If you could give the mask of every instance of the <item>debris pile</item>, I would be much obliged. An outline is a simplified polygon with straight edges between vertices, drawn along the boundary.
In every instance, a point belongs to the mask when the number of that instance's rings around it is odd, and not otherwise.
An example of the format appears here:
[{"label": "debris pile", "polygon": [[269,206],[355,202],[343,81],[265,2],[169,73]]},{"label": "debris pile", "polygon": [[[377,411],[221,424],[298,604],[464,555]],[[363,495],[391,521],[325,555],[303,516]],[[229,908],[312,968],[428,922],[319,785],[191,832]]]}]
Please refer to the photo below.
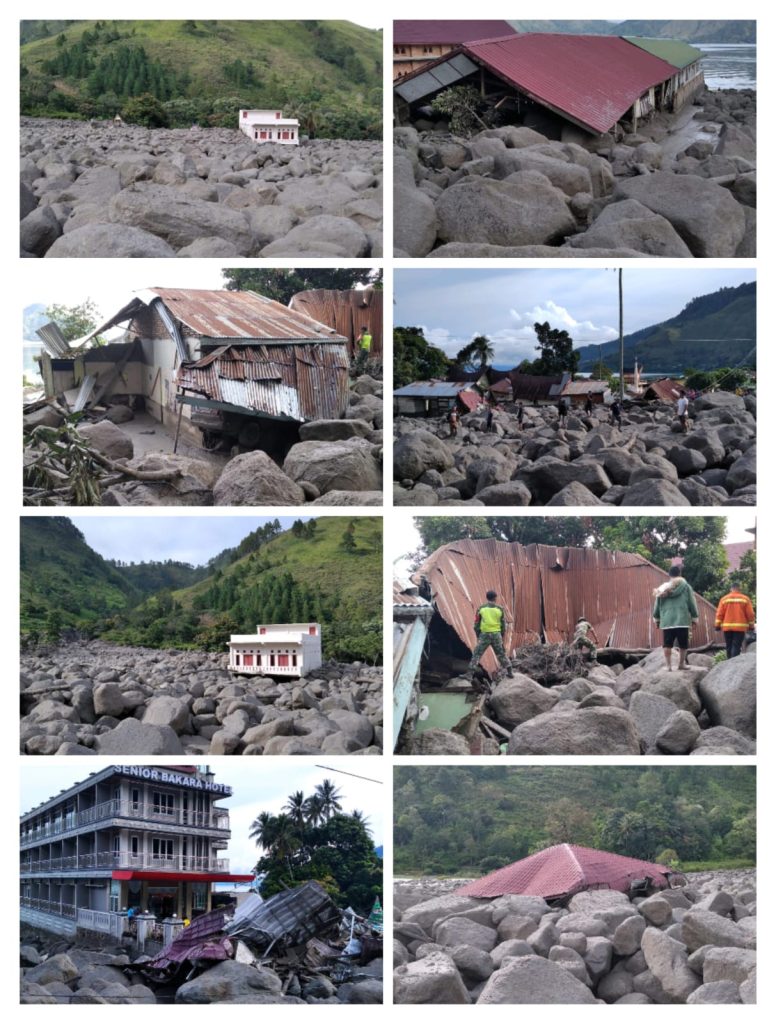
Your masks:
[{"label": "debris pile", "polygon": [[346,664],[327,662],[304,679],[278,680],[262,676],[241,676],[227,671],[227,654],[119,646],[95,640],[75,642],[22,654],[21,689],[21,752],[28,754],[189,754],[194,756],[284,754],[379,754],[382,747],[382,669],[357,662]]},{"label": "debris pile", "polygon": [[171,1002],[188,1004],[215,1003],[382,1003],[382,933],[372,918],[359,917],[353,910],[340,911],[316,882],[308,882],[292,890],[282,892],[264,901],[252,893],[235,911],[218,909],[196,918],[155,955],[90,950],[54,943],[55,953],[41,956],[42,939],[22,945],[22,1003],[87,1003],[120,1004]]},{"label": "debris pile", "polygon": [[756,980],[756,892],[754,869],[687,875],[687,885],[637,896],[604,888],[579,891],[561,905],[553,906],[540,896],[509,894],[487,899],[452,892],[445,883],[442,894],[428,899],[429,887],[397,885],[394,936],[394,998],[397,1003],[524,1004],[536,1003],[599,1004],[663,1004],[754,1003]]},{"label": "debris pile", "polygon": [[489,432],[484,410],[462,415],[455,437],[443,419],[394,418],[394,505],[538,506],[735,506],[756,504],[756,397],[721,391],[701,395],[690,404],[690,432],[685,434],[672,406],[664,403],[626,405],[619,426],[608,422],[608,411],[598,406],[590,417],[574,409],[561,426],[554,406],[526,407],[522,424],[518,419],[517,406],[511,403],[497,409]]},{"label": "debris pile", "polygon": [[[453,729],[420,728],[409,741],[410,749],[399,752],[416,754],[609,755],[684,755],[701,756],[753,754],[755,750],[756,724],[756,644],[745,653],[728,661],[717,662],[708,654],[690,653],[685,669],[668,671],[661,647],[627,668],[587,662],[571,680],[549,684],[545,676],[525,673],[519,655],[513,660],[514,678],[504,678],[492,685],[486,678],[475,679],[470,691],[471,708]],[[470,683],[457,676],[434,693],[457,692]],[[420,727],[425,693],[418,694]],[[537,657],[527,648],[529,662]],[[547,645],[570,650],[567,645]]]}]

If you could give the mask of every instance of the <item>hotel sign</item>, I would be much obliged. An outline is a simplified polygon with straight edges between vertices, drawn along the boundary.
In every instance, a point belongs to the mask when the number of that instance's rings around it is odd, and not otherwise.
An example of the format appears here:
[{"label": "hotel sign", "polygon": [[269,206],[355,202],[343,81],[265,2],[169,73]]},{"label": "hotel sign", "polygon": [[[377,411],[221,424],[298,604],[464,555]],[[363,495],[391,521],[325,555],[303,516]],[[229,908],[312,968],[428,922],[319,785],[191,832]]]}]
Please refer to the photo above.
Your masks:
[{"label": "hotel sign", "polygon": [[114,765],[113,769],[115,773],[132,778],[148,782],[170,784],[196,790],[228,796],[232,795],[232,790],[230,786],[205,779],[192,775],[187,775],[165,770],[160,768],[138,765]]}]

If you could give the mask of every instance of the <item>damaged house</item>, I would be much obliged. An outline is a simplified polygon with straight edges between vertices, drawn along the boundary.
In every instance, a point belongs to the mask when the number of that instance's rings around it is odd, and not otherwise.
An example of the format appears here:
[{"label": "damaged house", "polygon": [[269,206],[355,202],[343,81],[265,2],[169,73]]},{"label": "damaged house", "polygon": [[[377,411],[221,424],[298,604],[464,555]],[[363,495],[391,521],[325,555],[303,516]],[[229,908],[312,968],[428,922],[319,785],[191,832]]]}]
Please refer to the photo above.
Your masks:
[{"label": "damaged house", "polygon": [[[431,728],[452,729],[467,713],[473,691],[469,685],[449,685],[449,681],[465,671],[476,642],[473,619],[488,590],[495,590],[506,617],[504,648],[509,657],[525,645],[570,643],[578,617],[583,616],[592,624],[600,647],[625,655],[643,655],[660,646],[661,635],[652,618],[653,590],[669,579],[668,574],[637,554],[598,549],[562,547],[499,541],[463,539],[436,549],[412,577],[413,592],[405,587],[394,593],[394,615],[399,624],[413,616],[421,623],[413,628],[424,633],[424,645],[416,636],[411,645],[405,640],[406,627],[394,635],[394,686],[409,676],[416,682],[413,694],[402,693],[400,704],[404,723],[418,732]],[[704,649],[715,642],[715,608],[696,594],[700,617],[692,636],[692,649]],[[492,674],[499,666],[491,648],[481,658],[481,667]],[[412,608],[421,601],[432,610],[421,615]]]},{"label": "damaged house", "polygon": [[680,41],[627,38],[608,36],[531,32],[465,41],[435,60],[426,63],[395,81],[394,88],[400,121],[412,118],[417,109],[429,104],[438,93],[460,83],[476,87],[485,103],[499,111],[501,123],[526,125],[551,138],[570,141],[569,128],[581,129],[582,137],[599,136],[613,130],[623,121],[634,132],[640,121],[659,111],[675,111],[689,102],[704,86],[700,51]]},{"label": "damaged house", "polygon": [[[194,445],[210,449],[238,444],[244,448],[270,448],[281,439],[293,444],[300,424],[312,420],[341,418],[348,399],[348,339],[326,324],[251,291],[204,290],[153,288],[138,292],[130,302],[85,337],[68,345],[54,324],[47,325],[38,332],[45,344],[40,366],[47,400],[58,399],[73,411],[104,409],[113,402],[145,411]],[[125,328],[122,342],[88,348],[89,341],[116,325]]]},{"label": "damaged house", "polygon": [[358,355],[356,340],[362,328],[366,328],[372,337],[371,358],[382,359],[383,347],[383,291],[369,285],[361,289],[340,290],[326,289],[312,289],[295,294],[289,301],[288,308],[329,326],[348,340],[348,352],[352,360]]}]

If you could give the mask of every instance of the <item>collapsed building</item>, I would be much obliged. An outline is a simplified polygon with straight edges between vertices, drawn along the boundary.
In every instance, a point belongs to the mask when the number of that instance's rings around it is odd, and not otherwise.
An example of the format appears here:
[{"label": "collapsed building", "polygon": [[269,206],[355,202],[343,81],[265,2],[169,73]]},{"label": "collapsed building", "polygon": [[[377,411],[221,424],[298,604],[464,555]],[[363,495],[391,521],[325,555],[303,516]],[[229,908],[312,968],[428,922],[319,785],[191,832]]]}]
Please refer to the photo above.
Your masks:
[{"label": "collapsed building", "polygon": [[[410,644],[406,639],[407,626],[394,631],[395,737],[403,727],[418,733],[434,728],[453,729],[468,713],[474,692],[470,684],[455,679],[466,671],[476,640],[473,621],[487,591],[494,590],[505,613],[504,649],[509,658],[528,645],[570,644],[578,618],[583,616],[592,624],[600,648],[622,655],[645,655],[661,644],[661,634],[652,617],[654,589],[670,579],[667,573],[636,553],[500,541],[463,539],[438,548],[422,564],[408,585],[399,583],[394,591],[394,619],[399,623],[411,621],[416,634]],[[692,634],[693,650],[705,649],[715,642],[715,607],[696,594],[700,618]],[[490,647],[481,658],[480,667],[493,674],[498,668],[496,656]]]},{"label": "collapsed building", "polygon": [[593,889],[605,889],[619,892],[644,894],[645,890],[660,890],[668,887],[676,873],[669,868],[659,864],[574,844],[563,843],[546,848],[499,869],[456,890],[456,895],[490,899],[505,895],[532,895],[542,897],[553,906],[565,904],[576,893]]},{"label": "collapsed building", "polygon": [[634,132],[641,121],[659,111],[677,111],[703,90],[702,52],[681,41],[624,37],[532,32],[466,40],[433,61],[426,61],[394,82],[398,120],[406,122],[444,90],[460,84],[476,86],[483,101],[498,112],[502,123],[521,124],[535,129],[551,139],[572,139],[568,129],[579,129],[584,137],[596,137],[612,131],[623,122]]},{"label": "collapsed building", "polygon": [[378,359],[383,355],[383,291],[369,285],[360,289],[341,290],[325,289],[312,289],[295,294],[289,301],[289,309],[325,324],[347,339],[349,356],[353,359],[358,355],[356,340],[362,328],[366,328],[372,338],[371,357]]},{"label": "collapsed building", "polygon": [[[152,288],[138,292],[130,302],[84,337],[68,344],[54,323],[37,331],[45,346],[39,362],[47,401],[55,401],[72,412],[98,412],[114,402],[145,411],[194,445],[212,449],[237,443],[244,448],[268,447],[278,435],[294,440],[301,422],[342,417],[348,403],[348,338],[331,326],[251,291]],[[124,339],[117,343],[88,346],[100,334],[117,325],[125,329]]]}]

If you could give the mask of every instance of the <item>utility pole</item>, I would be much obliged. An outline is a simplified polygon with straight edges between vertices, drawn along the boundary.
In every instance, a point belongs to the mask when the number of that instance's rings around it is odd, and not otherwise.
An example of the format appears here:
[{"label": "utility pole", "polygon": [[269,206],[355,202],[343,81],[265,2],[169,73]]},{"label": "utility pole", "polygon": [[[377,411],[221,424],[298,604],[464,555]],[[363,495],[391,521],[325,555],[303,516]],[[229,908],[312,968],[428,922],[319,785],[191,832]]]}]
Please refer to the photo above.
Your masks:
[{"label": "utility pole", "polygon": [[619,386],[620,402],[624,402],[624,352],[623,329],[623,303],[622,280],[622,268],[618,268],[618,275],[619,299],[619,335],[620,357],[620,379]]}]

